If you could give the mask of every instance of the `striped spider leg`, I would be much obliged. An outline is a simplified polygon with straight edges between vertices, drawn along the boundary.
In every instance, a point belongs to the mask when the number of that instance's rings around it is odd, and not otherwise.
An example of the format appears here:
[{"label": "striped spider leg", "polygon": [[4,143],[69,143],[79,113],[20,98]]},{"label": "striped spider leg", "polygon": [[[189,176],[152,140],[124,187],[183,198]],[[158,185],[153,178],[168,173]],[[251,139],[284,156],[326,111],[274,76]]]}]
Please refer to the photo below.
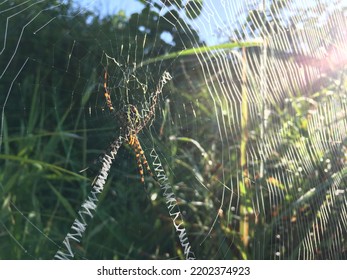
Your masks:
[{"label": "striped spider leg", "polygon": [[146,157],[139,141],[135,133],[134,135],[130,135],[129,145],[130,145],[135,152],[136,156],[137,163],[139,172],[141,177],[141,183],[144,183],[144,175],[143,166],[144,166],[149,174],[149,176],[150,174],[153,178],[154,176],[147,161]]},{"label": "striped spider leg", "polygon": [[141,177],[140,176],[141,183],[144,183],[144,166],[148,172],[154,179],[154,176],[150,168],[143,150],[137,136],[136,129],[141,122],[141,118],[139,112],[135,106],[130,104],[125,106],[123,110],[121,115],[118,113],[120,119],[123,124],[125,124],[126,129],[130,131],[129,139],[127,142],[132,149],[135,153],[136,157],[138,170]]}]

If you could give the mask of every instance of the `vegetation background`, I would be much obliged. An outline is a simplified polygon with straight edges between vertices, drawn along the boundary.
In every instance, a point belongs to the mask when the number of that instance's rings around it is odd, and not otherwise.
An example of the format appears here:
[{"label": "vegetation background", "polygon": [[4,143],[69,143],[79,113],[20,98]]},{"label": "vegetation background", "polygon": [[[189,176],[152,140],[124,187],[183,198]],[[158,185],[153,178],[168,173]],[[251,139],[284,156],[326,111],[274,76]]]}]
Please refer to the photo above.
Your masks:
[{"label": "vegetation background", "polygon": [[[144,56],[143,61],[159,58],[160,63],[152,63],[150,77],[145,71],[137,73],[153,88],[161,73],[158,69],[169,69],[174,79],[167,87],[153,125],[138,136],[147,154],[153,146],[163,155],[167,172],[176,193],[186,221],[185,225],[195,254],[199,259],[268,259],[285,258],[292,259],[303,258],[299,249],[305,241],[305,234],[320,214],[318,209],[329,202],[329,196],[321,194],[332,184],[331,177],[338,171],[341,177],[340,189],[346,191],[346,140],[335,150],[326,150],[334,159],[327,173],[318,156],[311,156],[318,173],[311,175],[320,178],[314,194],[309,192],[312,188],[312,178],[304,178],[295,184],[300,185],[305,195],[301,196],[294,192],[286,196],[281,205],[266,204],[267,214],[256,216],[252,209],[252,198],[257,195],[256,190],[246,191],[241,188],[239,209],[231,216],[219,211],[223,189],[220,182],[227,186],[230,181],[239,183],[243,153],[236,149],[223,163],[217,160],[225,149],[252,143],[260,130],[234,138],[227,135],[229,148],[217,145],[218,126],[201,67],[197,58],[188,52],[193,49],[203,52],[204,43],[195,30],[189,35],[177,24],[175,29],[169,24],[174,14],[159,14],[150,1],[139,1],[145,4],[143,10],[128,17],[122,12],[111,16],[101,17],[94,11],[79,13],[72,0],[62,4],[58,1],[48,0],[32,6],[27,12],[19,13],[8,31],[6,21],[13,11],[4,9],[0,14],[0,34],[6,34],[6,46],[1,53],[0,70],[5,69],[18,41],[18,36],[22,33],[21,45],[4,75],[0,77],[0,103],[5,105],[2,117],[2,141],[0,153],[0,259],[51,259],[69,230],[82,201],[87,197],[93,177],[97,174],[99,165],[93,162],[112,140],[118,122],[106,112],[103,96],[103,77],[106,64],[105,53],[115,55],[119,61],[126,61],[122,54],[114,52],[123,44],[123,54],[130,54],[129,66],[136,57]],[[184,258],[159,188],[153,179],[146,177],[145,187],[140,184],[134,153],[125,145],[119,152],[99,203],[97,213],[89,226],[80,248],[78,258],[95,259],[167,259]],[[328,102],[333,94],[345,97],[347,86],[343,65],[338,64],[328,69],[324,79],[315,81],[307,87],[297,88],[286,106],[278,103],[272,108],[277,114],[276,126],[267,128],[269,135],[275,135],[282,127],[288,134],[282,150],[294,147],[299,151],[302,137],[309,135],[307,126],[312,108],[305,98],[309,97],[315,102]],[[315,258],[347,258],[346,233],[343,229],[342,247],[331,249],[334,236],[327,231],[325,241],[315,254]],[[342,192],[339,203],[335,204],[336,209],[329,213],[332,228],[341,226],[340,212],[346,210],[346,193]],[[279,243],[275,234],[278,227],[286,225],[293,237],[289,244]],[[234,41],[234,47],[249,54],[249,59],[260,53],[260,47],[251,43],[242,45]],[[120,73],[114,65],[110,65],[109,72],[111,78],[110,87],[115,96]],[[153,45],[150,51],[132,43],[135,37],[142,42],[140,26],[145,27],[147,46]],[[269,174],[278,169],[280,154],[275,154],[267,166]],[[262,16],[251,9],[245,22],[254,22],[254,18]],[[203,2],[196,1],[192,7],[198,18]],[[277,18],[268,18],[264,28],[271,29],[273,22],[280,24]],[[5,3],[7,9],[18,6],[21,1],[10,0]],[[271,1],[283,10],[290,1]],[[165,2],[173,11],[180,6],[180,0],[172,3]],[[266,179],[279,188],[283,185],[270,176]],[[160,36],[164,31],[173,38],[169,43]],[[247,243],[244,238],[244,221],[248,221]],[[247,37],[243,28],[235,26],[240,29],[240,40]],[[269,202],[271,194],[265,192],[262,199]],[[26,25],[36,14],[35,25]],[[307,201],[298,204],[298,197],[306,197]],[[302,59],[294,56],[283,57],[279,59]],[[181,21],[183,16],[177,13],[176,22]],[[90,166],[87,172],[79,173],[85,166]],[[258,27],[250,25],[251,31],[256,32]],[[37,30],[48,22],[50,27]],[[186,110],[179,109],[182,104],[187,104]],[[225,205],[236,203],[225,199]],[[243,85],[240,79],[239,88]]]}]

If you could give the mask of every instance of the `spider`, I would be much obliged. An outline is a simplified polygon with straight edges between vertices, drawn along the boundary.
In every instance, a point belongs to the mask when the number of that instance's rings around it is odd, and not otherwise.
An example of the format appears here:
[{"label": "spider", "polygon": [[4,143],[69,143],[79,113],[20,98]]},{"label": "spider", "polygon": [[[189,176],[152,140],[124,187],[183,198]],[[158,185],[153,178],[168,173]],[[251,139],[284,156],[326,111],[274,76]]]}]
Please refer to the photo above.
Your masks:
[{"label": "spider", "polygon": [[[142,128],[145,124],[141,122],[141,117],[137,109],[134,105],[130,104],[125,106],[122,110],[114,114],[120,119],[121,125],[121,129],[124,130],[129,131],[129,138],[126,143],[130,146],[135,153],[136,157],[137,165],[140,176],[140,180],[143,185],[144,183],[144,166],[149,174],[154,178],[154,176],[147,161],[146,157],[137,136],[137,134]],[[104,79],[104,95],[106,100],[106,104],[111,113],[115,112],[111,99],[107,83],[108,83],[108,75],[107,68],[105,68]]]},{"label": "spider", "polygon": [[[107,85],[108,75],[107,68],[105,68],[104,79],[104,93],[107,106],[112,114],[120,118],[121,124],[120,134],[111,144],[108,149],[101,158],[102,166],[98,174],[95,178],[92,184],[92,190],[85,201],[81,204],[81,209],[78,213],[78,215],[71,227],[71,233],[67,234],[63,242],[64,248],[58,250],[54,257],[56,259],[70,259],[74,257],[74,253],[69,242],[80,242],[84,232],[88,224],[88,219],[93,218],[93,214],[96,210],[98,199],[98,195],[103,191],[109,172],[111,165],[115,158],[119,149],[124,142],[128,144],[135,152],[142,184],[144,182],[143,165],[151,176],[158,182],[163,180],[155,177],[151,171],[139,141],[137,135],[147,124],[151,120],[155,113],[155,108],[159,95],[162,91],[163,87],[168,81],[172,79],[171,75],[166,71],[164,71],[159,81],[155,90],[151,93],[149,105],[144,108],[142,116],[139,113],[136,107],[130,104],[126,106],[122,110],[115,114],[115,110],[112,104],[109,90]],[[180,241],[185,250],[191,246],[185,243],[186,238],[184,233],[180,227],[181,223],[178,227],[175,223],[177,217],[175,212],[173,219],[177,233],[180,230]],[[171,206],[172,198],[170,194],[169,202]],[[170,205],[169,211],[172,210]],[[172,216],[170,211],[170,216]]]}]

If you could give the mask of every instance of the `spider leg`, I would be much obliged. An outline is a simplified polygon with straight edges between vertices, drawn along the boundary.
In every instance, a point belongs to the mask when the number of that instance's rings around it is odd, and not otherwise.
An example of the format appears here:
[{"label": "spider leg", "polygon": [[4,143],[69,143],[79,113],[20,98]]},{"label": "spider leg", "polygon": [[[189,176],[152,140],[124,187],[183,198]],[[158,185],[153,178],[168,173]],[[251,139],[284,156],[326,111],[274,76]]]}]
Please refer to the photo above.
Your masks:
[{"label": "spider leg", "polygon": [[106,100],[106,104],[110,111],[114,111],[114,108],[112,103],[111,98],[107,84],[108,79],[108,75],[107,68],[105,68],[104,78],[104,82],[103,87],[104,85],[104,92],[105,90],[104,95]]},{"label": "spider leg", "polygon": [[141,159],[141,157],[139,153],[136,153],[136,156],[138,168],[140,175],[140,179],[142,184],[144,184],[144,173],[142,164]]},{"label": "spider leg", "polygon": [[129,140],[128,143],[132,148],[136,151],[135,142],[137,138],[135,134],[130,134]]},{"label": "spider leg", "polygon": [[139,141],[137,137],[133,135],[133,139],[132,146],[136,154],[136,157],[140,175],[141,175],[141,182],[144,183],[144,175],[143,166],[144,166],[149,174],[153,177],[155,177],[154,176],[147,161],[146,157]]},{"label": "spider leg", "polygon": [[130,146],[134,151],[136,156],[136,160],[140,176],[141,183],[144,183],[144,175],[143,166],[141,160],[142,159],[141,154],[141,145],[139,148],[139,142],[137,138],[136,134],[132,134],[129,139],[128,143]]},{"label": "spider leg", "polygon": [[142,149],[140,154],[141,156],[142,162],[147,171],[150,175],[150,176],[154,178],[154,174],[152,172],[148,163],[145,155],[143,151]]}]

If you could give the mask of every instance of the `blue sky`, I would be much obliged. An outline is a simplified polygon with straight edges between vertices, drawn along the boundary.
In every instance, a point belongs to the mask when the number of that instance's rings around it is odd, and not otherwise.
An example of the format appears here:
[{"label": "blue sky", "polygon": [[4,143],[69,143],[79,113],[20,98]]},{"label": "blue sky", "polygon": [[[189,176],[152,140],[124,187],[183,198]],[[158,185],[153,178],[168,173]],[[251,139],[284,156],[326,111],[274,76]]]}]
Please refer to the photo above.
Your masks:
[{"label": "blue sky", "polygon": [[83,7],[85,7],[89,9],[89,10],[100,11],[101,15],[105,15],[117,13],[120,9],[126,12],[126,15],[129,15],[137,11],[139,11],[143,8],[142,4],[135,0],[74,0],[74,3]]},{"label": "blue sky", "polygon": [[[226,7],[230,8],[231,5],[237,7],[242,6],[238,0],[216,1],[210,1],[204,0],[203,4],[204,4],[201,14],[198,21],[201,20],[202,26],[197,25],[198,31],[200,33],[200,37],[209,45],[213,45],[218,44],[219,39],[215,33],[218,29],[217,25],[220,25],[220,30],[224,28],[226,23],[230,23],[230,20],[236,20],[231,16],[236,12],[230,9],[226,9]],[[139,1],[133,0],[75,0],[72,2],[89,10],[93,10],[97,13],[100,12],[101,16],[114,14],[122,10],[126,12],[124,13],[128,16],[135,12],[138,12],[142,10],[143,6]],[[222,41],[229,40],[226,36]],[[217,20],[218,24],[216,25],[215,19]]]}]

